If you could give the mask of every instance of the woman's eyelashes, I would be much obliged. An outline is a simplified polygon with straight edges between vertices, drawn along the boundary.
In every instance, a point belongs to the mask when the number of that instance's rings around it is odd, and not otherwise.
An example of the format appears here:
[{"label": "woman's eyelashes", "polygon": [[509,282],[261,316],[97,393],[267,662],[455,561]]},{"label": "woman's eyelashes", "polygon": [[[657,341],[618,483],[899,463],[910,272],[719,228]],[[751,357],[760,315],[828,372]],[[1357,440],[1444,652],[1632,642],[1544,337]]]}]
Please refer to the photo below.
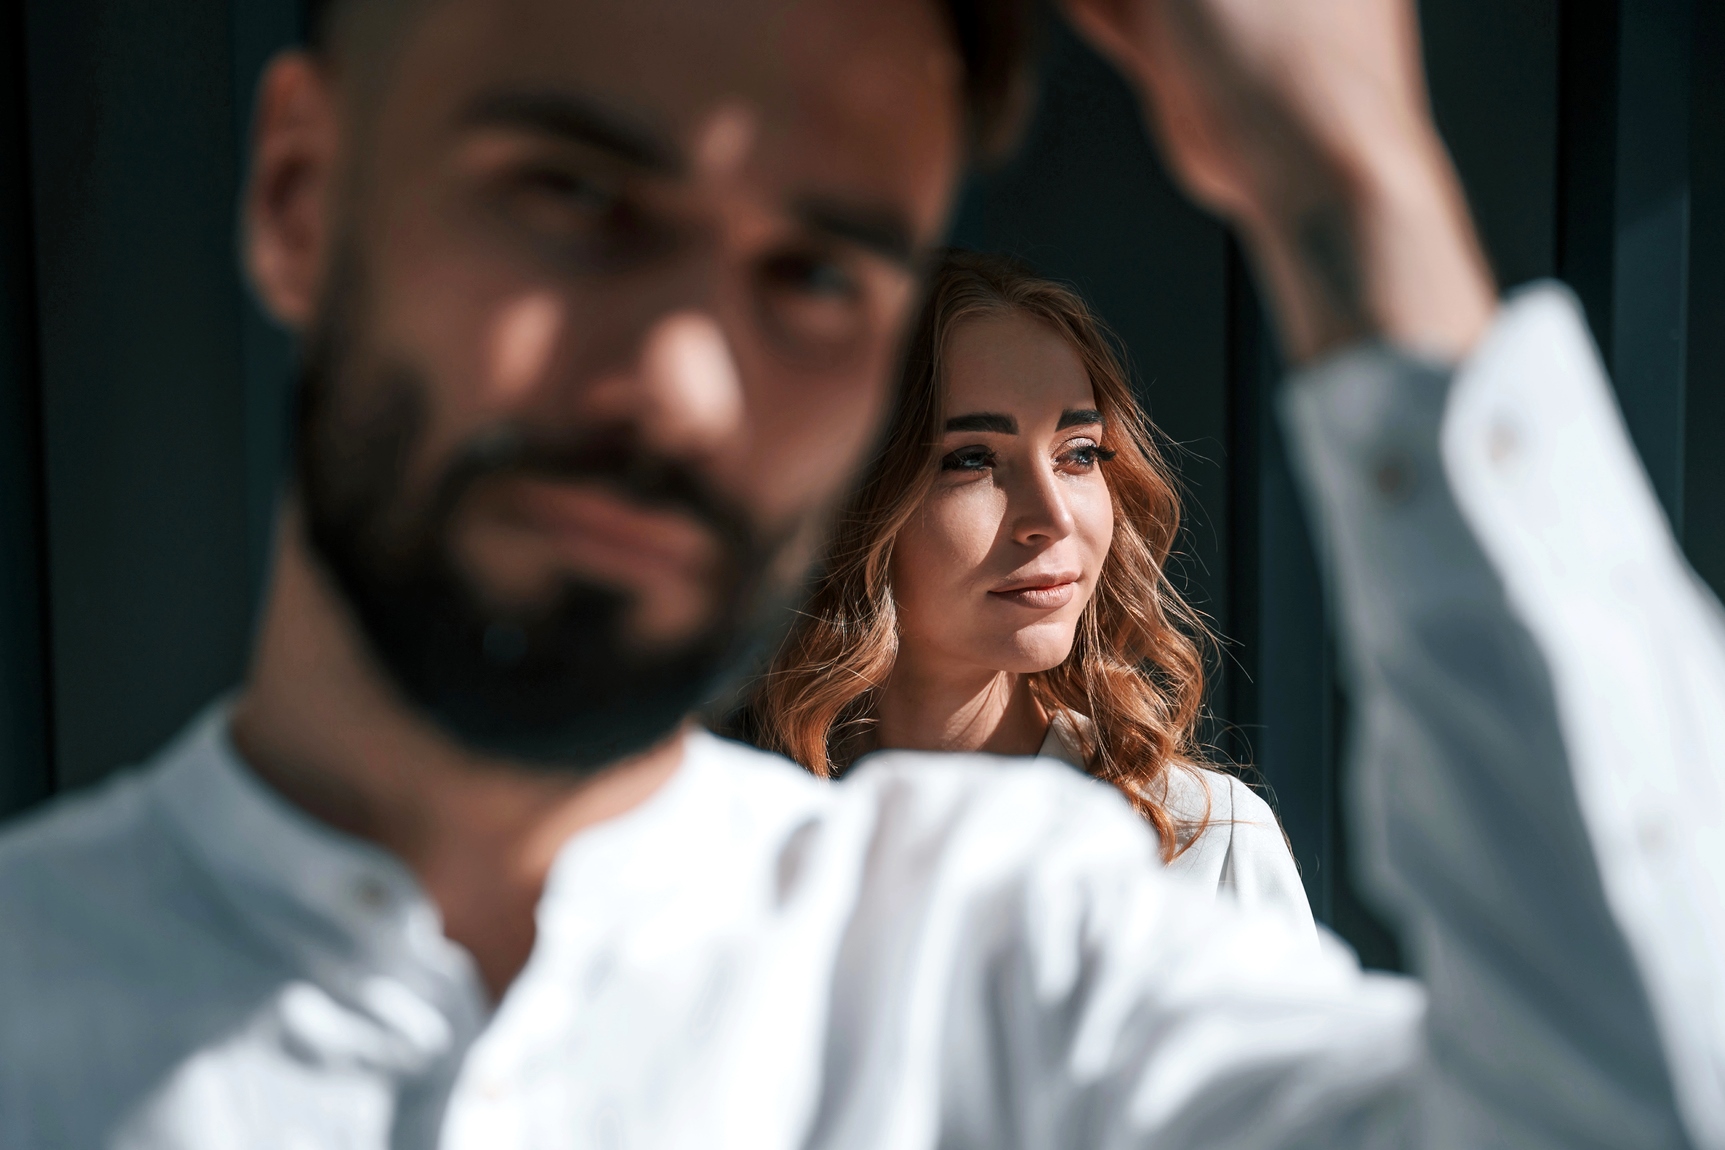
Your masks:
[{"label": "woman's eyelashes", "polygon": [[985,446],[973,445],[954,450],[943,457],[941,461],[941,471],[960,472],[978,472],[991,469],[995,465],[996,459],[993,451]]},{"label": "woman's eyelashes", "polygon": [[[1052,460],[1056,469],[1072,473],[1082,473],[1091,471],[1099,464],[1115,459],[1116,451],[1104,447],[1092,440],[1085,439],[1066,443]],[[976,473],[991,470],[1000,464],[993,449],[983,445],[970,445],[953,450],[941,458],[940,465],[943,472]]]},{"label": "woman's eyelashes", "polygon": [[1070,470],[1079,471],[1091,471],[1097,464],[1109,462],[1116,457],[1116,451],[1105,448],[1093,441],[1085,440],[1070,445],[1057,458],[1058,463]]}]

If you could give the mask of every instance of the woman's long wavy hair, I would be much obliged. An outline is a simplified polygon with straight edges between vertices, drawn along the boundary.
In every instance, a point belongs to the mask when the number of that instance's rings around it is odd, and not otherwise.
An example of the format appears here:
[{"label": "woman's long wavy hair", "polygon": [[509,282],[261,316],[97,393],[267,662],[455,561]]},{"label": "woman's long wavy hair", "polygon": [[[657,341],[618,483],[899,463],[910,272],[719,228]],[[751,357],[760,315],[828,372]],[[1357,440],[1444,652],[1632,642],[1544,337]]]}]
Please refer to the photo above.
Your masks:
[{"label": "woman's long wavy hair", "polygon": [[1102,445],[1117,454],[1103,466],[1114,509],[1114,538],[1069,655],[1059,666],[1030,676],[1033,695],[1050,716],[1087,717],[1090,723],[1073,723],[1088,773],[1114,784],[1157,829],[1168,858],[1190,843],[1205,823],[1178,825],[1167,809],[1168,773],[1201,761],[1196,732],[1202,707],[1204,624],[1167,579],[1164,567],[1177,538],[1181,506],[1175,481],[1137,404],[1108,334],[1076,293],[1004,257],[953,250],[938,261],[907,356],[898,402],[882,447],[837,522],[810,599],[739,715],[743,733],[758,744],[784,753],[821,777],[841,772],[868,742],[875,700],[897,657],[898,631],[890,573],[894,542],[935,481],[942,430],[947,348],[957,327],[979,317],[1010,314],[1032,317],[1060,333],[1078,353],[1088,372],[1103,421]]}]

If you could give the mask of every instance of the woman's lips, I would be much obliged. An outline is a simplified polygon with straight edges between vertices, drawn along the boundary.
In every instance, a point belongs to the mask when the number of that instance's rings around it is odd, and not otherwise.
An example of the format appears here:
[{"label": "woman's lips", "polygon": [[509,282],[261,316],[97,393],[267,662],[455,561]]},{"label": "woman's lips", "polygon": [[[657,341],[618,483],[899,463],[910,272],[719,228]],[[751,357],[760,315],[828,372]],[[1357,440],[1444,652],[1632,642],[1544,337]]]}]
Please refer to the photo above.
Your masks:
[{"label": "woman's lips", "polygon": [[1074,579],[1044,584],[1008,588],[989,592],[990,597],[1030,608],[1042,610],[1057,609],[1070,603],[1078,592],[1078,584]]}]

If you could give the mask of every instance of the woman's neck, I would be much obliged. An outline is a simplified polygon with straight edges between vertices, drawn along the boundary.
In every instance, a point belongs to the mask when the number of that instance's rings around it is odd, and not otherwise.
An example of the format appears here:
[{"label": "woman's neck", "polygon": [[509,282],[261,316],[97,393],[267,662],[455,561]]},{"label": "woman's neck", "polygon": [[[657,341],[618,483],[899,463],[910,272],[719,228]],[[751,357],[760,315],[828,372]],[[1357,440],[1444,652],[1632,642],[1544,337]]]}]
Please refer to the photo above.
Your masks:
[{"label": "woman's neck", "polygon": [[880,748],[1021,755],[1033,755],[1039,750],[1047,734],[1049,718],[1031,693],[1029,677],[1015,673],[941,663],[912,656],[902,648],[874,709],[876,745]]}]

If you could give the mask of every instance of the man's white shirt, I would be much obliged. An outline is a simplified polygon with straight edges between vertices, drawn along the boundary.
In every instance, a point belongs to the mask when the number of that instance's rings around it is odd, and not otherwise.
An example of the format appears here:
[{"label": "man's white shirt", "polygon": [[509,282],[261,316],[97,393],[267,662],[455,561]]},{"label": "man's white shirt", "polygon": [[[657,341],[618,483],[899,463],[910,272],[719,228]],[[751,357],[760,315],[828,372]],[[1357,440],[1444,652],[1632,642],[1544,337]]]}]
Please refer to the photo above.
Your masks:
[{"label": "man's white shirt", "polygon": [[838,786],[813,780],[782,760],[696,733],[673,780],[639,809],[571,839],[549,876],[530,963],[495,1009],[414,880],[394,858],[306,819],[259,783],[235,756],[218,706],[148,766],[15,824],[0,840],[0,1147],[750,1147],[1484,1145],[1725,1146],[1725,627],[1668,536],[1571,300],[1551,288],[1509,303],[1486,343],[1454,376],[1377,348],[1352,351],[1289,382],[1283,410],[1320,525],[1357,715],[1352,809],[1369,882],[1394,906],[1425,983],[1360,971],[1345,949],[1276,913],[1244,911],[1162,873],[1151,833],[1112,791],[1056,763],[893,753],[871,757]]}]

